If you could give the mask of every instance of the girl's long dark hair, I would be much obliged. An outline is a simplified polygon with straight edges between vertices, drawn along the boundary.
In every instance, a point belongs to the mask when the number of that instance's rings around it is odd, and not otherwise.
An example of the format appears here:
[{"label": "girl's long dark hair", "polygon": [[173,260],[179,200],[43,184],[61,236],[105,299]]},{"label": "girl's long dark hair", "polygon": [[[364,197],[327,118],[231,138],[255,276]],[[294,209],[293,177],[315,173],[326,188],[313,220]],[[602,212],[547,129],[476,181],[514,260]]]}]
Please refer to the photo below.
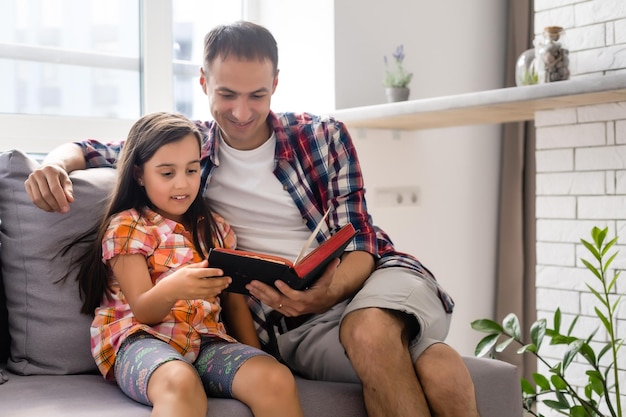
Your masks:
[{"label": "girl's long dark hair", "polygon": [[[143,188],[139,184],[135,175],[137,168],[142,169],[144,164],[164,145],[182,140],[186,136],[191,134],[196,137],[201,153],[202,137],[196,126],[184,116],[170,113],[153,113],[140,118],[132,127],[125,142],[117,166],[117,182],[104,217],[97,230],[97,237],[90,247],[77,259],[80,266],[77,278],[83,301],[81,312],[85,314],[93,314],[95,309],[100,305],[107,290],[109,271],[102,261],[102,240],[113,215],[128,209],[135,209],[142,214],[145,207],[153,207]],[[185,224],[191,226],[194,246],[197,252],[204,255],[203,244],[206,251],[213,246],[213,237],[222,240],[209,207],[204,200],[201,189],[187,212],[183,215]],[[94,236],[95,229],[78,239],[74,243],[84,242],[90,236]],[[206,220],[200,223],[200,219]]]}]

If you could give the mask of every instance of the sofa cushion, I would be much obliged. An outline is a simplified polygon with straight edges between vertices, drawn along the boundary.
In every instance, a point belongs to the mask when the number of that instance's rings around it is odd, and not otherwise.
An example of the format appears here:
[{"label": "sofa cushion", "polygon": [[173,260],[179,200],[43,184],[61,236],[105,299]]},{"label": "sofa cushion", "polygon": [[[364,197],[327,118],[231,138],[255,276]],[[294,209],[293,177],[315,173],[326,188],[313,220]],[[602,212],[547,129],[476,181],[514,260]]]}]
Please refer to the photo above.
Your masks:
[{"label": "sofa cushion", "polygon": [[[81,302],[76,280],[77,268],[72,266],[72,260],[84,246],[76,246],[63,256],[62,250],[77,237],[89,231],[101,220],[108,196],[115,180],[115,170],[107,168],[78,171],[71,174],[75,199],[68,214],[46,213],[33,205],[24,189],[24,182],[38,163],[24,153],[15,150],[0,153],[0,220],[0,240],[2,247],[2,271],[5,287],[11,345],[7,368],[16,374],[65,374],[95,371],[96,367],[89,350],[89,328],[92,318],[79,313]],[[67,280],[59,282],[66,274]]]},{"label": "sofa cushion", "polygon": [[[8,329],[8,315],[6,307],[6,301],[3,281],[2,277],[1,258],[2,249],[1,246],[1,241],[0,244],[0,364],[5,364],[9,356],[10,336]],[[0,229],[1,227],[1,217],[0,219]],[[0,378],[0,383],[2,383],[2,378]]]}]

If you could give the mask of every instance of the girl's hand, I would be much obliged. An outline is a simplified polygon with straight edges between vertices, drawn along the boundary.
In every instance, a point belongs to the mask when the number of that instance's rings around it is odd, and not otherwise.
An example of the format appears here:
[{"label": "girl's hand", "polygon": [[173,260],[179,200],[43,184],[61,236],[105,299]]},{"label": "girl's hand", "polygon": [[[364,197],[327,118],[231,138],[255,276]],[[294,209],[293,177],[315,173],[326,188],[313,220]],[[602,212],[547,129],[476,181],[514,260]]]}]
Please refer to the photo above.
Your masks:
[{"label": "girl's hand", "polygon": [[168,276],[162,279],[157,285],[165,285],[169,288],[167,292],[173,301],[179,300],[206,299],[210,301],[220,294],[233,280],[229,277],[223,277],[223,271],[217,268],[209,268],[207,259],[201,262],[187,265],[180,268]]},{"label": "girl's hand", "polygon": [[150,325],[161,322],[178,300],[186,300],[205,299],[210,302],[230,284],[231,278],[222,276],[223,272],[215,268],[208,268],[207,261],[184,266],[160,280],[153,286],[145,257],[140,254],[115,256],[110,262],[111,267],[127,300],[136,319],[141,322]]}]

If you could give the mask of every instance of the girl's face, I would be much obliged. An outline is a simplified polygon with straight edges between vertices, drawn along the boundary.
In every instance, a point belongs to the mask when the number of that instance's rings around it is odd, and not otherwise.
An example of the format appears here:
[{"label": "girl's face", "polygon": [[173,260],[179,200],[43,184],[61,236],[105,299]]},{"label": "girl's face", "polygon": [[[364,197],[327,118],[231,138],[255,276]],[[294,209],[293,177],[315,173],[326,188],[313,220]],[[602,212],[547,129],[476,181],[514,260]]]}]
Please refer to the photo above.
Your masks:
[{"label": "girl's face", "polygon": [[198,194],[200,186],[200,151],[196,136],[189,134],[179,141],[163,145],[143,167],[143,172],[139,172],[137,180],[144,187],[148,197],[158,213],[167,218],[181,223],[184,214],[189,208]]}]

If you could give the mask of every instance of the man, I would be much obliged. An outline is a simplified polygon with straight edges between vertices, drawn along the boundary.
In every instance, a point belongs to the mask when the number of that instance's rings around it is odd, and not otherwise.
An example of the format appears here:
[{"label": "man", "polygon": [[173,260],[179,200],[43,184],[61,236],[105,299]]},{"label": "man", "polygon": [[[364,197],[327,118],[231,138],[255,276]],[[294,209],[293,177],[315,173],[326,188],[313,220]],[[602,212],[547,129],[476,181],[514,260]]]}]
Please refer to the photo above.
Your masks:
[{"label": "man", "polygon": [[[265,28],[248,22],[239,22],[214,29],[205,38],[204,62],[199,81],[208,98],[214,121],[199,124],[206,134],[202,157],[204,192],[214,209],[228,221],[236,232],[239,248],[294,258],[327,209],[332,208],[319,239],[323,240],[349,221],[360,231],[339,262],[333,263],[315,285],[305,291],[295,291],[279,280],[274,288],[255,281],[247,286],[251,294],[250,305],[257,321],[257,331],[265,349],[280,357],[294,371],[313,379],[361,382],[368,416],[478,416],[472,381],[460,355],[443,342],[448,331],[453,303],[428,270],[412,256],[396,252],[388,236],[372,223],[366,207],[362,177],[356,151],[344,125],[334,119],[294,113],[275,114],[270,111],[271,98],[278,84],[278,57],[275,39]],[[73,199],[68,172],[94,166],[111,166],[123,145],[85,141],[61,146],[49,154],[40,168],[31,175],[24,185],[36,206],[48,211],[67,212]]]}]

